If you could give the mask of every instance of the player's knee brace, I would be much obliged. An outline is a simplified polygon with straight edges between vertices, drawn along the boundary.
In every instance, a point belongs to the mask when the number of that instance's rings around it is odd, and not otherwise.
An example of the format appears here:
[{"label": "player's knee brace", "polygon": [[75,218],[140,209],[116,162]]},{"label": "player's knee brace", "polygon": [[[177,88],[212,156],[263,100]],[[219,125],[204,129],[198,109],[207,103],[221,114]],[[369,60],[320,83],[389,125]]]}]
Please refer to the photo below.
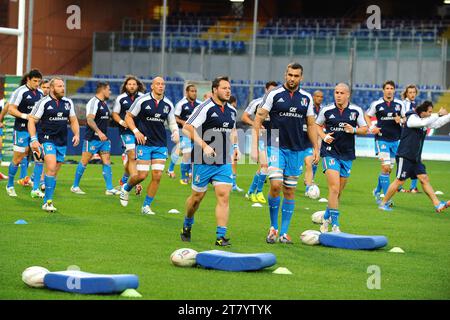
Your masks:
[{"label": "player's knee brace", "polygon": [[283,181],[283,173],[281,169],[274,169],[270,170],[269,168],[268,175],[269,179],[272,180],[279,181]]},{"label": "player's knee brace", "polygon": [[283,182],[283,186],[287,188],[296,188],[297,186],[298,180],[298,176],[284,176]]}]

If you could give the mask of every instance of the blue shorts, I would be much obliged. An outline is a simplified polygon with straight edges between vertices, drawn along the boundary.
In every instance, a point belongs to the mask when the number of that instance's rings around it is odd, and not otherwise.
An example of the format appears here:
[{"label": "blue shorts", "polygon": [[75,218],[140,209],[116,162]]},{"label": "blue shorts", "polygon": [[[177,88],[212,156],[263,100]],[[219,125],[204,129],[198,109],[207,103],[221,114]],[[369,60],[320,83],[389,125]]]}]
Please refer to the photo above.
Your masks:
[{"label": "blue shorts", "polygon": [[0,128],[0,136],[3,136],[3,128]]},{"label": "blue shorts", "polygon": [[95,140],[90,140],[92,141],[85,140],[83,146],[83,148],[82,152],[88,152],[92,154],[100,153],[110,153],[111,147],[111,143],[109,140],[105,141]]},{"label": "blue shorts", "polygon": [[305,151],[294,151],[286,149],[281,149],[274,147],[269,147],[268,149],[269,167],[281,169],[284,176],[292,176],[296,177],[300,176],[301,172],[301,168],[303,164],[304,159]]},{"label": "blue shorts", "polygon": [[131,134],[123,134],[120,136],[122,141],[123,147],[124,147],[126,152],[133,150],[134,151],[136,146],[135,141],[135,136]]},{"label": "blue shorts", "polygon": [[26,148],[29,146],[30,140],[30,136],[28,132],[29,131],[20,131],[14,130],[13,133],[13,151],[24,153]]},{"label": "blue shorts", "polygon": [[232,165],[230,164],[217,165],[199,164],[193,164],[193,171],[192,190],[199,192],[206,192],[208,184],[211,183],[215,186],[215,185],[224,184],[232,186],[233,180]]},{"label": "blue shorts", "polygon": [[50,142],[46,142],[44,143],[43,144],[43,150],[44,156],[51,155],[55,155],[56,157],[57,162],[60,163],[64,162],[67,148],[66,146],[57,146],[54,144]]},{"label": "blue shorts", "polygon": [[137,145],[136,148],[136,154],[137,160],[149,161],[152,160],[166,160],[168,156],[168,151],[167,147],[150,146],[142,145]]},{"label": "blue shorts", "polygon": [[426,174],[426,169],[425,165],[421,162],[416,163],[409,160],[405,158],[400,157],[396,157],[397,167],[397,172],[396,177],[401,181],[403,181],[409,178],[413,179],[417,179],[417,175]]},{"label": "blue shorts", "polygon": [[[306,159],[306,157],[313,156],[314,152],[313,154],[313,148],[308,148],[303,151],[303,159]],[[303,161],[300,167],[300,174],[302,174],[303,170]]]},{"label": "blue shorts", "polygon": [[337,171],[340,173],[340,177],[347,178],[350,176],[352,164],[352,160],[342,160],[336,159],[332,157],[324,157],[322,160],[323,168],[323,172],[324,172],[329,169]]},{"label": "blue shorts", "polygon": [[192,151],[192,143],[191,139],[187,137],[182,135],[180,138],[180,148],[183,154],[184,153],[188,153]]},{"label": "blue shorts", "polygon": [[389,141],[375,140],[375,153],[382,162],[383,165],[394,165],[394,159],[395,159],[399,143],[399,141]]}]

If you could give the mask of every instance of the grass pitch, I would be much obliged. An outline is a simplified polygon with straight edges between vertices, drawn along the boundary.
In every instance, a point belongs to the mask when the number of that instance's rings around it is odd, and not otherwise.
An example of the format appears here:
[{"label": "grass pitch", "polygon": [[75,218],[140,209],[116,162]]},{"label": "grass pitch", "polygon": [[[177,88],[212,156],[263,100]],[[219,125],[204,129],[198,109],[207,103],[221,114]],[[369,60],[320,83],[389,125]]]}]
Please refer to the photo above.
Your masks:
[{"label": "grass pitch", "polygon": [[[264,271],[239,273],[206,270],[199,268],[176,268],[169,261],[169,256],[176,248],[189,247],[199,251],[215,249],[215,198],[211,188],[196,215],[191,244],[181,242],[179,234],[183,221],[184,203],[190,192],[190,187],[164,176],[159,192],[152,206],[156,216],[142,216],[139,211],[144,197],[130,196],[130,203],[125,209],[120,206],[118,197],[104,196],[104,183],[99,165],[88,165],[80,186],[87,194],[83,196],[72,194],[70,189],[76,166],[64,165],[58,179],[54,202],[59,212],[49,215],[40,209],[41,200],[29,197],[30,188],[16,186],[18,198],[9,198],[4,190],[6,181],[0,182],[0,284],[0,299],[126,299],[116,295],[78,295],[41,289],[28,288],[21,280],[21,274],[28,266],[42,266],[52,271],[61,271],[75,265],[87,272],[112,274],[131,273],[139,276],[140,285],[138,289],[145,299],[423,299],[450,299],[450,210],[437,215],[425,194],[398,194],[394,197],[395,211],[388,213],[378,210],[371,193],[378,175],[379,167],[377,160],[360,158],[354,162],[350,180],[341,200],[341,230],[349,233],[388,236],[388,247],[375,251],[354,251],[302,245],[299,236],[306,229],[319,229],[311,221],[311,213],[325,208],[325,204],[305,198],[303,185],[299,184],[295,211],[289,232],[295,243],[291,246],[265,244],[265,238],[269,225],[268,207],[252,208],[250,203],[244,199],[243,194],[233,193],[231,197],[228,235],[233,245],[230,251],[243,253],[272,252],[277,256],[277,265]],[[425,161],[433,188],[444,192],[442,200],[450,198],[450,162]],[[238,185],[247,190],[256,165],[240,165],[238,169]],[[368,290],[368,266],[377,265],[381,271],[381,289]],[[113,177],[116,182],[122,173],[121,159],[113,156]],[[324,175],[318,170],[316,178],[323,197],[328,194]],[[271,273],[278,267],[287,267],[294,275],[277,275]],[[388,253],[393,246],[401,247],[406,254]],[[25,219],[29,225],[14,225],[15,220]],[[168,214],[169,209],[177,208],[182,214]],[[264,192],[268,191],[267,183]]]}]

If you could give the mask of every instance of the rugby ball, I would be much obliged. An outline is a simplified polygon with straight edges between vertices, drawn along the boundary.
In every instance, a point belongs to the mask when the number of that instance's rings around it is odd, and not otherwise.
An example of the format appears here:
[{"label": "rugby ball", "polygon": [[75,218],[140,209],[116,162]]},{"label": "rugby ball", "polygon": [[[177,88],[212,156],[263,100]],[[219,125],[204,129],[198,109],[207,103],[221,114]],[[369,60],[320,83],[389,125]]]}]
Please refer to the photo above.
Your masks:
[{"label": "rugby ball", "polygon": [[319,244],[319,237],[321,233],[319,231],[313,230],[306,230],[301,234],[300,238],[302,242],[303,243],[307,245],[315,245]]},{"label": "rugby ball", "polygon": [[309,198],[314,199],[318,199],[320,196],[320,190],[318,186],[316,185],[311,185],[306,193]]},{"label": "rugby ball", "polygon": [[50,271],[45,268],[38,266],[33,266],[28,268],[23,271],[22,276],[22,281],[26,284],[31,287],[37,288],[41,288],[44,287],[44,278],[46,274],[50,272]]},{"label": "rugby ball", "polygon": [[181,267],[191,267],[195,265],[196,265],[196,257],[198,253],[198,252],[192,249],[188,248],[182,248],[176,250],[171,254],[170,259],[173,265]]},{"label": "rugby ball", "polygon": [[316,224],[321,224],[323,223],[323,219],[325,212],[326,211],[318,211],[314,213],[313,213],[311,217],[312,218],[312,222]]}]

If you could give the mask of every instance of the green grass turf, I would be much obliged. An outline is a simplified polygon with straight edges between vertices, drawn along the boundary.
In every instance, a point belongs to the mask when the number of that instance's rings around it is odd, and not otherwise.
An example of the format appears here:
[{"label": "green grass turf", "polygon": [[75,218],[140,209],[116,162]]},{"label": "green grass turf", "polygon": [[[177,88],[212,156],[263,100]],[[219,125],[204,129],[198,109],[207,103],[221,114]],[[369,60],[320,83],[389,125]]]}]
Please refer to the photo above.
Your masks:
[{"label": "green grass turf", "polygon": [[[82,196],[72,194],[69,190],[76,166],[64,165],[59,177],[54,202],[59,212],[49,215],[40,209],[41,201],[29,198],[30,189],[16,185],[17,199],[8,198],[4,190],[6,181],[0,182],[0,269],[0,299],[124,299],[118,295],[90,296],[28,288],[21,280],[21,271],[30,266],[43,266],[53,271],[66,270],[68,266],[75,265],[87,272],[112,274],[131,273],[139,276],[140,285],[138,289],[145,299],[450,299],[450,211],[437,215],[425,194],[397,194],[394,199],[396,210],[389,214],[378,210],[371,193],[377,178],[379,167],[376,160],[359,158],[355,161],[350,179],[341,201],[341,227],[344,232],[371,235],[386,235],[389,241],[387,248],[375,251],[355,251],[302,245],[298,237],[306,229],[319,229],[311,221],[311,213],[325,208],[324,204],[305,198],[303,183],[299,186],[295,211],[290,230],[295,245],[265,244],[265,238],[269,225],[268,208],[251,208],[242,194],[232,193],[230,203],[230,218],[228,235],[233,240],[231,251],[243,253],[272,252],[277,256],[277,265],[263,271],[238,273],[175,267],[169,261],[169,256],[176,248],[189,247],[199,251],[214,249],[215,231],[215,198],[211,188],[197,213],[193,231],[193,241],[189,244],[182,243],[179,237],[184,215],[167,214],[168,209],[176,208],[182,212],[191,188],[164,176],[161,187],[152,207],[157,214],[153,216],[142,216],[139,211],[144,197],[131,196],[129,206],[122,209],[117,198],[104,196],[104,185],[100,165],[89,165],[80,186],[88,195]],[[450,163],[429,161],[426,164],[433,187],[445,193],[445,199],[450,198]],[[381,267],[381,290],[367,289],[367,268],[372,265]],[[238,183],[243,189],[249,187],[256,165],[240,165],[238,169]],[[118,180],[122,172],[120,157],[113,157],[114,182]],[[317,178],[323,197],[327,194],[324,175],[318,171]],[[277,275],[271,273],[278,267],[287,267],[294,275]],[[388,252],[394,245],[403,248],[406,254],[397,254]],[[17,219],[25,219],[29,225],[13,225]]]}]

